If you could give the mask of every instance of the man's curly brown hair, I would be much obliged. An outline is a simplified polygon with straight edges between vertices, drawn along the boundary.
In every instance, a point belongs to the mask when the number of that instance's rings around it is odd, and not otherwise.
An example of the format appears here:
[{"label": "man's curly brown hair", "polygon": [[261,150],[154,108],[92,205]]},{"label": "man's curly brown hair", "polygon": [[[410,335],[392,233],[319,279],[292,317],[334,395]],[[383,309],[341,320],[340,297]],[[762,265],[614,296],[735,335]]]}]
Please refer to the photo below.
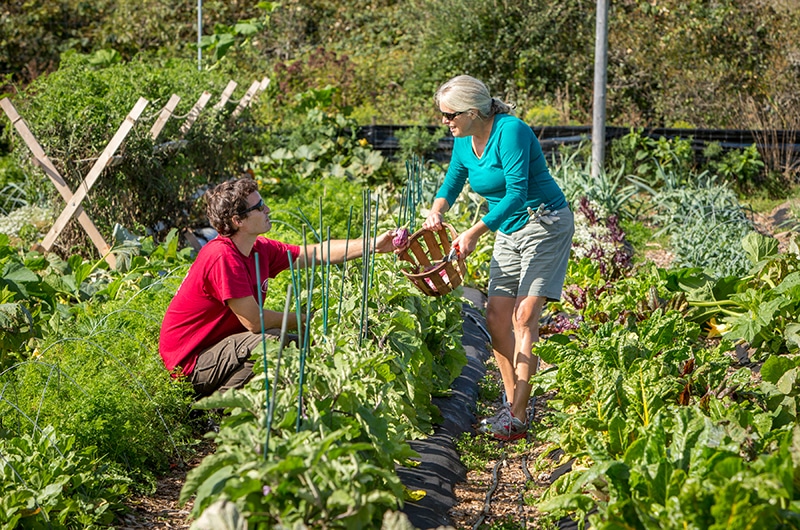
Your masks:
[{"label": "man's curly brown hair", "polygon": [[248,208],[247,197],[253,192],[258,190],[258,185],[256,181],[250,178],[241,178],[226,181],[206,191],[204,196],[206,203],[206,213],[211,225],[220,235],[229,237],[237,232],[238,228],[232,222],[233,218],[240,216],[242,212]]}]

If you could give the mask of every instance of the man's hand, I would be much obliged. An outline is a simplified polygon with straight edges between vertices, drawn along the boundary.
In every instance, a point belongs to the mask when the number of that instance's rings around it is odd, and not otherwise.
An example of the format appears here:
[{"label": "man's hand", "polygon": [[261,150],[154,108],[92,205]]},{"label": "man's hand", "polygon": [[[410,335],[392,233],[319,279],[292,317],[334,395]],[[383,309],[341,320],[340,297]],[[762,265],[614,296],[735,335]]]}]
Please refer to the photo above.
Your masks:
[{"label": "man's hand", "polygon": [[392,240],[393,240],[395,234],[395,230],[390,230],[386,232],[377,236],[375,240],[375,246],[373,250],[378,253],[386,253],[395,250],[395,247]]}]

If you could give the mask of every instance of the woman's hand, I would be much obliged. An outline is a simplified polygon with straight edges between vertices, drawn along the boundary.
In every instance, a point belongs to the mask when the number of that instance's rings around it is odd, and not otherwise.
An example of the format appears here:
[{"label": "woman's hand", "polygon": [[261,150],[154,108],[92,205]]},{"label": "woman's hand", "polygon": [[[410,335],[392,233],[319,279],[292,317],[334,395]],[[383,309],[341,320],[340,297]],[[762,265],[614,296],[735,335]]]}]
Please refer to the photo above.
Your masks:
[{"label": "woman's hand", "polygon": [[425,221],[422,225],[422,228],[426,230],[435,231],[441,230],[444,219],[443,214],[437,211],[431,211]]},{"label": "woman's hand", "polygon": [[477,245],[477,238],[471,238],[468,231],[457,236],[452,242],[451,246],[457,248],[457,256],[459,259],[463,259],[470,255],[475,249]]},{"label": "woman's hand", "polygon": [[460,258],[465,258],[474,252],[477,246],[478,241],[482,235],[490,231],[481,220],[477,224],[457,236],[452,242],[452,246],[457,247]]}]

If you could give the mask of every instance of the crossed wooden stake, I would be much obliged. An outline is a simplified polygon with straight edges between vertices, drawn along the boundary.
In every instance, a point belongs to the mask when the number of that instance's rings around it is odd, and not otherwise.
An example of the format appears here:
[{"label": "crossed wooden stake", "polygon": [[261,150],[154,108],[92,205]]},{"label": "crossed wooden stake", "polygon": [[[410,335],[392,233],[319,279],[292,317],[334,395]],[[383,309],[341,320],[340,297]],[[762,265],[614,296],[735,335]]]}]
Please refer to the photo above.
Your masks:
[{"label": "crossed wooden stake", "polygon": [[[109,246],[81,205],[92,187],[114,156],[116,152],[138,120],[148,103],[146,99],[140,98],[85,177],[75,193],[72,192],[27,125],[8,98],[2,98],[0,105],[33,155],[35,164],[41,167],[67,204],[42,242],[34,248],[42,252],[49,252],[71,218],[75,216],[102,256],[112,268],[116,268],[116,259]],[[180,96],[172,95],[149,132],[155,142],[180,101]],[[180,128],[181,138],[185,135],[197,119],[211,97],[210,92],[203,92]],[[235,118],[247,106],[257,94],[267,88],[270,79],[254,82],[231,114],[231,118]],[[223,92],[220,100],[214,107],[219,110],[225,106],[237,85],[234,81],[230,81]]]}]

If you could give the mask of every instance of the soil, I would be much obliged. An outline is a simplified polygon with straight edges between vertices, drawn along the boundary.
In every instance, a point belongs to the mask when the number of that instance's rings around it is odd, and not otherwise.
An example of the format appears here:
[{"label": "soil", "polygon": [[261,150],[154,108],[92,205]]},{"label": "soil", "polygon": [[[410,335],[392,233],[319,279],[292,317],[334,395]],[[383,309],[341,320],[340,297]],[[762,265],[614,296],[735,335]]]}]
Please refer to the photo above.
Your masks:
[{"label": "soil", "polygon": [[[561,454],[544,442],[536,438],[535,432],[531,431],[526,439],[507,443],[496,441],[503,454],[502,458],[488,459],[480,469],[468,471],[466,482],[454,485],[454,490],[458,503],[448,513],[457,529],[543,528],[553,525],[545,522],[532,504],[547,488],[555,478],[569,469],[569,462],[563,462]],[[155,494],[135,496],[128,503],[131,512],[124,516],[122,529],[188,529],[191,524],[191,502],[179,507],[177,502],[187,471],[199,463],[213,448],[207,445],[184,467],[177,467],[158,481]],[[791,235],[799,227],[791,210],[800,204],[796,201],[781,204],[768,214],[755,214],[752,219],[760,232],[773,235],[778,239],[782,251],[786,249]],[[668,267],[674,257],[668,250],[654,246],[646,250],[645,258],[661,267]],[[541,396],[535,406],[533,426],[539,422],[547,409],[547,396]],[[489,368],[486,376],[499,381],[499,373]],[[499,403],[483,404],[490,409],[499,407]],[[570,525],[562,521],[558,526],[562,528]]]},{"label": "soil", "polygon": [[157,481],[155,494],[149,495],[134,495],[126,502],[130,512],[122,517],[120,528],[127,529],[148,529],[163,530],[188,529],[192,523],[191,512],[193,505],[191,498],[184,506],[179,506],[178,501],[188,471],[199,464],[203,458],[214,451],[214,443],[205,440],[198,445],[198,451],[186,463],[175,463],[170,472]]}]

